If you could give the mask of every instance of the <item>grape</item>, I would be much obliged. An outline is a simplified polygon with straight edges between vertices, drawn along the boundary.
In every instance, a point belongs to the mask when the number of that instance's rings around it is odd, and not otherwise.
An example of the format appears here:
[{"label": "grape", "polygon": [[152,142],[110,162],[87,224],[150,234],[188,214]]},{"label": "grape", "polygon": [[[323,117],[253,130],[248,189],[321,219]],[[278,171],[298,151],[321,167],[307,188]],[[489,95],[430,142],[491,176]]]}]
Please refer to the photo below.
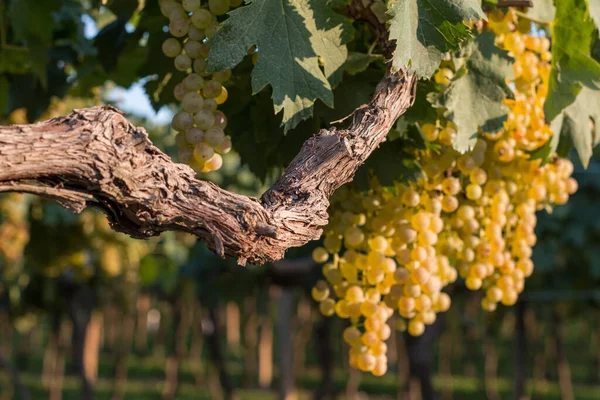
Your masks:
[{"label": "grape", "polygon": [[202,110],[204,100],[202,96],[195,92],[188,92],[184,97],[182,101],[182,106],[184,110],[190,113],[196,113]]},{"label": "grape", "polygon": [[193,68],[195,73],[196,73],[204,77],[205,77],[211,74],[206,72],[207,63],[205,59],[200,58],[195,60],[194,61]]},{"label": "grape", "polygon": [[223,164],[223,160],[221,156],[218,154],[214,154],[205,164],[204,169],[203,167],[203,172],[206,172],[215,171],[221,168]]},{"label": "grape", "polygon": [[179,54],[175,59],[175,68],[180,71],[186,71],[191,67],[192,61],[190,57],[185,54]]},{"label": "grape", "polygon": [[185,20],[189,17],[188,16],[186,12],[181,5],[181,4],[177,3],[171,10],[168,16],[168,17],[170,21],[177,20]]},{"label": "grape", "polygon": [[223,70],[221,71],[217,71],[213,73],[213,79],[217,81],[222,83],[230,79],[232,74],[231,70]]},{"label": "grape", "polygon": [[181,53],[181,47],[180,42],[173,38],[169,38],[164,41],[162,46],[162,50],[164,54],[168,57],[173,58],[177,56]]},{"label": "grape", "polygon": [[231,150],[232,146],[231,138],[227,135],[224,140],[220,145],[215,147],[214,149],[221,154],[226,154]]},{"label": "grape", "polygon": [[204,31],[200,29],[198,29],[193,23],[189,25],[188,35],[189,39],[195,41],[201,41],[206,37]]},{"label": "grape", "polygon": [[227,100],[228,96],[228,92],[226,88],[224,87],[221,88],[221,92],[216,98],[215,96],[215,101],[217,104],[218,105],[222,104]]},{"label": "grape", "polygon": [[179,7],[182,7],[174,0],[159,0],[159,5],[161,12],[164,16],[168,18],[173,10]]},{"label": "grape", "polygon": [[220,27],[218,23],[216,23],[211,25],[205,30],[205,34],[207,38],[210,38],[216,34]]},{"label": "grape", "polygon": [[214,18],[210,11],[203,9],[199,9],[193,13],[191,17],[191,21],[194,26],[199,29],[204,30],[210,26]]},{"label": "grape", "polygon": [[225,137],[224,133],[222,129],[217,127],[212,127],[205,132],[205,142],[211,146],[216,147],[222,144],[225,139]]},{"label": "grape", "polygon": [[172,125],[174,129],[180,132],[188,130],[192,128],[193,124],[193,118],[191,114],[186,112],[180,112],[173,117],[172,121]]},{"label": "grape", "polygon": [[197,10],[200,6],[200,0],[182,0],[182,5],[184,9],[188,12],[193,12]]},{"label": "grape", "polygon": [[204,80],[200,75],[193,73],[189,74],[185,79],[184,77],[183,84],[184,88],[188,91],[197,91],[201,90],[204,85]]},{"label": "grape", "polygon": [[210,50],[210,45],[209,47],[208,43],[202,43],[201,46],[200,51],[201,57],[206,59],[208,57]]},{"label": "grape", "polygon": [[312,255],[313,260],[318,263],[322,263],[326,262],[329,258],[329,254],[325,248],[321,247],[318,247],[313,250]]},{"label": "grape", "polygon": [[214,125],[223,129],[225,129],[227,125],[227,119],[224,113],[218,110],[214,112]]},{"label": "grape", "polygon": [[206,130],[210,128],[214,125],[216,120],[215,115],[211,112],[207,110],[202,110],[195,114],[194,119],[194,123],[201,129]]},{"label": "grape", "polygon": [[214,113],[217,109],[217,105],[214,99],[210,98],[205,98],[204,103],[203,109]]},{"label": "grape", "polygon": [[222,15],[228,12],[230,7],[230,0],[208,0],[209,10],[215,15]]},{"label": "grape", "polygon": [[177,84],[174,89],[174,96],[178,101],[182,101],[184,96],[188,92],[186,88],[183,83],[181,83]]},{"label": "grape", "polygon": [[204,140],[204,133],[201,129],[195,128],[191,128],[186,132],[185,137],[188,143],[193,144],[195,145],[203,142]]},{"label": "grape", "polygon": [[184,45],[184,48],[187,55],[193,59],[197,59],[201,57],[202,57],[203,49],[203,44],[200,42],[192,40],[188,40]]},{"label": "grape", "polygon": [[187,35],[189,27],[189,21],[186,19],[181,18],[183,19],[172,19],[169,25],[169,31],[173,36],[178,37],[183,37]]},{"label": "grape", "polygon": [[208,145],[204,143],[200,143],[195,146],[193,151],[193,155],[195,159],[198,163],[203,164],[207,161],[212,157],[214,156],[214,149]]},{"label": "grape", "polygon": [[208,80],[210,81],[206,81],[202,91],[204,96],[204,97],[214,99],[220,95],[222,91],[223,87],[221,83],[215,80]]}]

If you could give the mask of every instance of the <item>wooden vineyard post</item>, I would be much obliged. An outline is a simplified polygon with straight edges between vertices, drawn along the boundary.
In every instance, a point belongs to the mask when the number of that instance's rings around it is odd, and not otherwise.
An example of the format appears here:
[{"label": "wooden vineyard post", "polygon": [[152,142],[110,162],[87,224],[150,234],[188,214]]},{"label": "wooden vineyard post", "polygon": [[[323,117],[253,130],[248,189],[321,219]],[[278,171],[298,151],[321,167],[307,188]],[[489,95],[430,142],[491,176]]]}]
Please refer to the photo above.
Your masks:
[{"label": "wooden vineyard post", "polygon": [[[294,294],[293,289],[287,288],[283,288],[277,303],[278,307],[277,327],[278,337],[277,343],[278,347],[279,391],[278,396],[278,400],[297,400],[297,395],[294,380],[294,337],[295,327],[293,315],[294,307]],[[265,385],[267,381],[267,376],[264,376],[265,382]],[[272,370],[271,375],[268,380],[272,379]]]},{"label": "wooden vineyard post", "polygon": [[262,316],[260,324],[260,329],[258,345],[259,348],[258,353],[258,383],[261,388],[268,388],[271,386],[273,377],[273,328],[271,320],[268,316]]},{"label": "wooden vineyard post", "polygon": [[236,347],[237,348],[240,344],[240,310],[238,304],[235,302],[231,301],[226,304],[226,335],[228,346]]}]

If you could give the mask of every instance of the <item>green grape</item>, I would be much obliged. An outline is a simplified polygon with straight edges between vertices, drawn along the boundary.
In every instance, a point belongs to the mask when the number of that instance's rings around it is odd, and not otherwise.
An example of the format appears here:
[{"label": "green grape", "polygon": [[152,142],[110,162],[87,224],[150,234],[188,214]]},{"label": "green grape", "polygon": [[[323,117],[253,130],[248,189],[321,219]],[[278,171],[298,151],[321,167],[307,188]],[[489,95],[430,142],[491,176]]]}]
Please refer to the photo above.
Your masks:
[{"label": "green grape", "polygon": [[193,13],[191,17],[191,21],[194,26],[199,29],[203,30],[209,27],[213,21],[214,16],[211,13],[211,12],[205,9],[199,9]]},{"label": "green grape", "polygon": [[189,74],[186,78],[185,77],[182,83],[184,88],[188,91],[197,91],[201,90],[204,85],[204,80],[200,75],[193,73]]},{"label": "green grape", "polygon": [[214,147],[218,146],[222,144],[225,138],[225,135],[222,129],[217,127],[212,127],[205,132],[205,142],[213,147]]},{"label": "green grape", "polygon": [[211,74],[206,71],[207,66],[207,63],[205,59],[201,58],[194,60],[193,65],[194,72],[204,77],[208,76]]},{"label": "green grape", "polygon": [[204,103],[203,109],[206,110],[207,110],[213,113],[216,111],[218,106],[214,99],[209,98],[205,98]]},{"label": "green grape", "polygon": [[183,111],[174,116],[172,120],[172,127],[179,132],[183,132],[188,130],[192,128],[193,124],[193,118],[191,114],[187,112]]},{"label": "green grape", "polygon": [[164,16],[168,18],[171,14],[172,11],[176,8],[180,7],[180,3],[179,5],[175,0],[159,0],[159,5],[161,12]]},{"label": "green grape", "polygon": [[208,80],[210,81],[206,81],[204,86],[202,90],[204,97],[208,98],[213,99],[217,97],[221,94],[223,88],[221,83],[215,80]]},{"label": "green grape", "polygon": [[187,35],[189,27],[189,21],[186,19],[172,19],[169,25],[169,31],[173,36],[178,37],[183,37]]},{"label": "green grape", "polygon": [[210,47],[208,43],[202,43],[200,50],[201,57],[207,59],[210,51]]},{"label": "green grape", "polygon": [[187,13],[179,3],[176,3],[178,4],[174,7],[173,7],[168,17],[170,21],[177,20],[186,20],[188,17]]},{"label": "green grape", "polygon": [[185,86],[183,82],[182,82],[178,84],[177,84],[174,89],[174,96],[178,101],[182,101],[184,96],[186,95],[188,91]]},{"label": "green grape", "polygon": [[186,12],[193,12],[200,8],[200,0],[182,0],[182,5]]},{"label": "green grape", "polygon": [[202,110],[194,115],[194,122],[196,126],[203,130],[207,130],[215,125],[216,119],[214,114],[208,110]]},{"label": "green grape", "polygon": [[194,145],[201,143],[204,141],[204,133],[201,129],[195,128],[191,128],[186,132],[185,137],[187,142]]},{"label": "green grape", "polygon": [[190,40],[196,41],[200,42],[201,41],[206,37],[204,31],[200,29],[197,28],[194,24],[190,24],[188,32],[188,36]]},{"label": "green grape", "polygon": [[181,46],[178,40],[173,38],[168,38],[163,42],[162,49],[163,53],[168,57],[173,58],[177,57],[181,52]]},{"label": "green grape", "polygon": [[220,27],[221,26],[217,23],[215,23],[206,28],[205,30],[205,34],[207,38],[211,38],[212,37],[216,34]]},{"label": "green grape", "polygon": [[215,15],[222,15],[228,12],[230,7],[230,0],[208,0],[208,3],[210,11]]},{"label": "green grape", "polygon": [[218,71],[214,72],[212,76],[214,80],[215,80],[222,83],[230,79],[232,74],[231,70],[221,70],[223,71]]},{"label": "green grape", "polygon": [[198,163],[203,164],[211,158],[215,154],[214,149],[210,146],[204,143],[200,143],[194,146],[193,155],[195,159]]},{"label": "green grape", "polygon": [[191,58],[188,55],[184,54],[179,54],[175,59],[174,64],[176,69],[183,72],[187,71],[191,66],[192,62]]},{"label": "green grape", "polygon": [[213,113],[215,119],[214,124],[214,125],[223,129],[225,129],[227,125],[227,119],[224,113],[219,110],[218,110]]},{"label": "green grape", "polygon": [[184,48],[187,55],[193,59],[197,59],[201,57],[202,57],[202,52],[203,44],[200,42],[192,40],[188,40],[184,45]]},{"label": "green grape", "polygon": [[223,158],[218,154],[214,154],[205,164],[204,168],[205,172],[208,172],[217,170],[221,168],[223,164]]},{"label": "green grape", "polygon": [[214,150],[221,154],[227,154],[230,150],[231,152],[232,144],[230,136],[226,136],[224,140],[220,145],[215,147]]},{"label": "green grape", "polygon": [[184,110],[190,113],[196,113],[202,110],[203,105],[204,101],[203,97],[199,94],[195,92],[188,92],[184,97],[182,101],[182,106]]}]

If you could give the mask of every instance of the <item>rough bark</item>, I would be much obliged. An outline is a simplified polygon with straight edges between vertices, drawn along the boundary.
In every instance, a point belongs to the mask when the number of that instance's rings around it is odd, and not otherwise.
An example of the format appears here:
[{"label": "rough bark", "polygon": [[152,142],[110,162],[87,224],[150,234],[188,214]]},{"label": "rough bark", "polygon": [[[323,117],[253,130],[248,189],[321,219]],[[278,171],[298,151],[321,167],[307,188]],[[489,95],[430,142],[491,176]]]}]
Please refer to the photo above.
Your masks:
[{"label": "rough bark", "polygon": [[300,246],[321,236],[321,227],[327,223],[329,198],[337,188],[352,179],[357,169],[381,143],[396,120],[413,103],[416,77],[401,72],[387,76],[380,82],[370,103],[355,110],[353,120],[348,128],[323,130],[307,140],[282,177],[263,195],[261,200],[228,192],[209,182],[197,180],[191,168],[174,162],[151,143],[145,130],[134,126],[114,107],[101,107],[76,110],[70,115],[31,125],[0,126],[0,192],[25,192],[47,197],[76,212],[88,207],[97,207],[106,213],[113,228],[137,238],[148,238],[169,230],[183,231],[195,234],[220,256],[236,257],[241,265],[247,262],[259,264],[281,259],[288,248]]}]

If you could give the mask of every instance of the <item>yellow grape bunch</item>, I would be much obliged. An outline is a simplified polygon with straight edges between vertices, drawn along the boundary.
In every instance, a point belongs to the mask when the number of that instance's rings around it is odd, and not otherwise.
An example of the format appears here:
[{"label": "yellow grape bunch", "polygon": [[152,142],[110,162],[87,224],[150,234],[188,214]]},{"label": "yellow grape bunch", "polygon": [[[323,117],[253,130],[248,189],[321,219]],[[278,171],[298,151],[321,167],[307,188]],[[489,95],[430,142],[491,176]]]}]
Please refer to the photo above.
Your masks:
[{"label": "yellow grape bunch", "polygon": [[[436,314],[449,309],[452,299],[442,290],[461,276],[469,290],[482,292],[481,307],[489,312],[495,310],[498,304],[513,305],[524,288],[525,279],[533,273],[532,248],[536,242],[536,211],[566,203],[578,184],[571,176],[574,166],[569,160],[556,157],[546,164],[530,158],[529,152],[545,144],[553,135],[544,119],[543,106],[547,92],[550,56],[548,39],[527,35],[523,25],[511,13],[506,17],[491,16],[489,29],[497,34],[496,44],[515,58],[514,100],[506,100],[510,112],[501,132],[481,134],[471,152],[460,154],[451,148],[457,125],[450,121],[442,120],[419,125],[423,138],[433,144],[426,150],[414,150],[417,161],[422,168],[422,176],[408,183],[396,182],[393,188],[383,188],[373,178],[366,193],[343,186],[334,196],[330,209],[330,222],[324,231],[323,247],[315,248],[313,259],[322,264],[323,280],[318,281],[312,291],[322,314],[350,320],[342,337],[350,347],[350,365],[378,376],[387,372],[386,340],[390,335],[389,318],[397,311],[396,328],[417,337],[436,320]],[[454,74],[450,68],[442,68],[433,76],[440,86],[448,85]]]},{"label": "yellow grape bunch", "polygon": [[29,241],[29,224],[27,219],[28,207],[21,194],[5,194],[0,197],[0,264],[7,263],[15,263],[22,257],[25,247]]},{"label": "yellow grape bunch", "polygon": [[169,19],[169,32],[173,37],[166,39],[162,46],[163,53],[174,60],[174,68],[188,75],[174,87],[174,97],[181,103],[182,111],[173,116],[172,127],[178,132],[176,139],[179,148],[178,157],[181,162],[189,164],[197,171],[206,172],[220,169],[223,163],[222,155],[231,150],[231,138],[225,135],[224,130],[227,124],[227,117],[217,108],[227,100],[228,94],[227,90],[222,84],[231,78],[231,70],[212,71],[208,68],[207,59],[210,48],[208,41],[219,29],[219,22],[217,17],[226,14],[231,7],[239,6],[243,0],[210,0],[206,1],[196,0],[159,0],[160,11]]}]

